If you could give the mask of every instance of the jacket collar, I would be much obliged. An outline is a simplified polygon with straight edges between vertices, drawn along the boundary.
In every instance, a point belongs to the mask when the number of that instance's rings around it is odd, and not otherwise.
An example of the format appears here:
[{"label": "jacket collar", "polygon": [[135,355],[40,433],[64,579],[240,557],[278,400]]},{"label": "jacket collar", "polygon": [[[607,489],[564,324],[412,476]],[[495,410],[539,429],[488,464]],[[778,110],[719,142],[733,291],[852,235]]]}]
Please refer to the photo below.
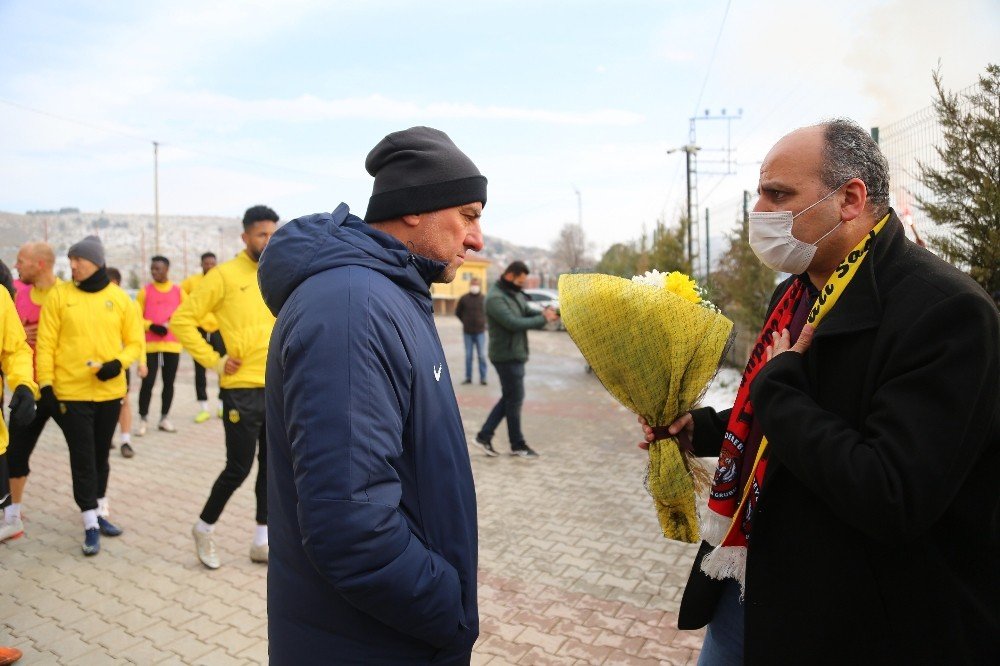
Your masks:
[{"label": "jacket collar", "polygon": [[816,330],[816,338],[853,333],[878,327],[882,319],[883,310],[877,283],[877,274],[881,266],[892,260],[903,248],[907,240],[901,223],[895,212],[891,208],[889,214],[890,218],[876,238],[870,254],[865,259],[834,308],[827,314],[821,325]]}]

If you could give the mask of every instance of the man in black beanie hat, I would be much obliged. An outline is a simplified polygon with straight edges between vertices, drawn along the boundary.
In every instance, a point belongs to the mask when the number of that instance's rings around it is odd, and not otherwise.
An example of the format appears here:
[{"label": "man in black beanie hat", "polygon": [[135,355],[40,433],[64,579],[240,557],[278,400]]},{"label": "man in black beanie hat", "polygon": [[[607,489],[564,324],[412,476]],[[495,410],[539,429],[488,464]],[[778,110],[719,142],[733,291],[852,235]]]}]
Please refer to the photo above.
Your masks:
[{"label": "man in black beanie hat", "polygon": [[476,594],[477,538],[475,493],[464,429],[434,319],[430,283],[453,281],[468,249],[479,251],[484,244],[479,220],[486,200],[486,178],[445,133],[424,126],[387,135],[369,154],[365,166],[376,181],[364,221],[342,204],[333,212],[298,218],[277,231],[261,260],[259,278],[265,302],[277,316],[265,382],[271,526],[271,555],[268,584],[270,658],[274,664],[369,663],[468,664],[479,627]]},{"label": "man in black beanie hat", "polygon": [[35,361],[41,404],[51,413],[64,434],[69,448],[74,498],[81,512],[85,530],[83,553],[91,557],[100,551],[100,535],[111,537],[120,535],[123,531],[110,522],[107,495],[109,472],[108,456],[121,405],[127,390],[123,370],[137,360],[143,345],[143,329],[140,316],[130,297],[107,276],[103,246],[97,236],[88,236],[68,249],[73,280],[55,285],[46,298],[38,326]]}]

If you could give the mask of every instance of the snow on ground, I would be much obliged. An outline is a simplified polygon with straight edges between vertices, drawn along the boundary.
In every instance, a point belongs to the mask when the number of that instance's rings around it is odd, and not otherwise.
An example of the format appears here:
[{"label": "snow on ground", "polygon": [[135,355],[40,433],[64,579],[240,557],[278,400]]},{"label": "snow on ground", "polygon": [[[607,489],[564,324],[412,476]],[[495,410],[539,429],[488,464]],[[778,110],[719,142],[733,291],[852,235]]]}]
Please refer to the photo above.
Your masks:
[{"label": "snow on ground", "polygon": [[728,409],[733,406],[742,375],[741,371],[725,365],[716,375],[698,406],[703,407],[712,407],[718,411]]}]

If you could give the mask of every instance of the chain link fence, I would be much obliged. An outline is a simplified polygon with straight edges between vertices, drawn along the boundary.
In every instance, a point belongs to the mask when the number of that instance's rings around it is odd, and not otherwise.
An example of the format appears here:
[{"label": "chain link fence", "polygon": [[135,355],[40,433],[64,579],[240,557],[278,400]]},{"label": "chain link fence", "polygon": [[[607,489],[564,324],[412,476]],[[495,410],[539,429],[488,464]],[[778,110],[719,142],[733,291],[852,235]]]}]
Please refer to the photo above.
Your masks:
[{"label": "chain link fence", "polygon": [[[873,128],[872,133],[888,161],[890,170],[891,204],[903,221],[910,239],[920,239],[929,243],[932,239],[950,236],[954,232],[949,228],[934,223],[917,203],[917,196],[932,200],[934,195],[920,180],[920,165],[942,170],[944,165],[935,148],[944,145],[944,134],[933,105],[922,109],[900,120],[884,126]],[[959,107],[964,111],[972,107],[967,97],[977,91],[978,86],[974,85],[958,91]]]}]

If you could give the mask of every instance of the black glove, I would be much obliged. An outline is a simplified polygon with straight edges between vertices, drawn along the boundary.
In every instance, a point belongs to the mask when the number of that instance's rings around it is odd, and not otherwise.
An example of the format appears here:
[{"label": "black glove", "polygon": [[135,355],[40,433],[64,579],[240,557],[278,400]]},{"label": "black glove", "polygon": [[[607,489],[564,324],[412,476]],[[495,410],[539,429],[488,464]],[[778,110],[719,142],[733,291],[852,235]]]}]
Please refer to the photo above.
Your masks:
[{"label": "black glove", "polygon": [[10,422],[11,426],[26,426],[31,423],[34,417],[36,408],[34,396],[31,390],[27,386],[21,385],[14,390],[9,404],[10,412]]},{"label": "black glove", "polygon": [[168,329],[166,326],[158,324],[151,324],[149,327],[149,331],[157,335],[164,336],[168,334]]},{"label": "black glove", "polygon": [[41,387],[41,397],[39,401],[39,405],[46,407],[50,413],[55,413],[58,404],[58,400],[51,385]]},{"label": "black glove", "polygon": [[97,378],[102,381],[107,381],[121,374],[122,370],[122,363],[116,359],[103,364],[96,374]]}]

